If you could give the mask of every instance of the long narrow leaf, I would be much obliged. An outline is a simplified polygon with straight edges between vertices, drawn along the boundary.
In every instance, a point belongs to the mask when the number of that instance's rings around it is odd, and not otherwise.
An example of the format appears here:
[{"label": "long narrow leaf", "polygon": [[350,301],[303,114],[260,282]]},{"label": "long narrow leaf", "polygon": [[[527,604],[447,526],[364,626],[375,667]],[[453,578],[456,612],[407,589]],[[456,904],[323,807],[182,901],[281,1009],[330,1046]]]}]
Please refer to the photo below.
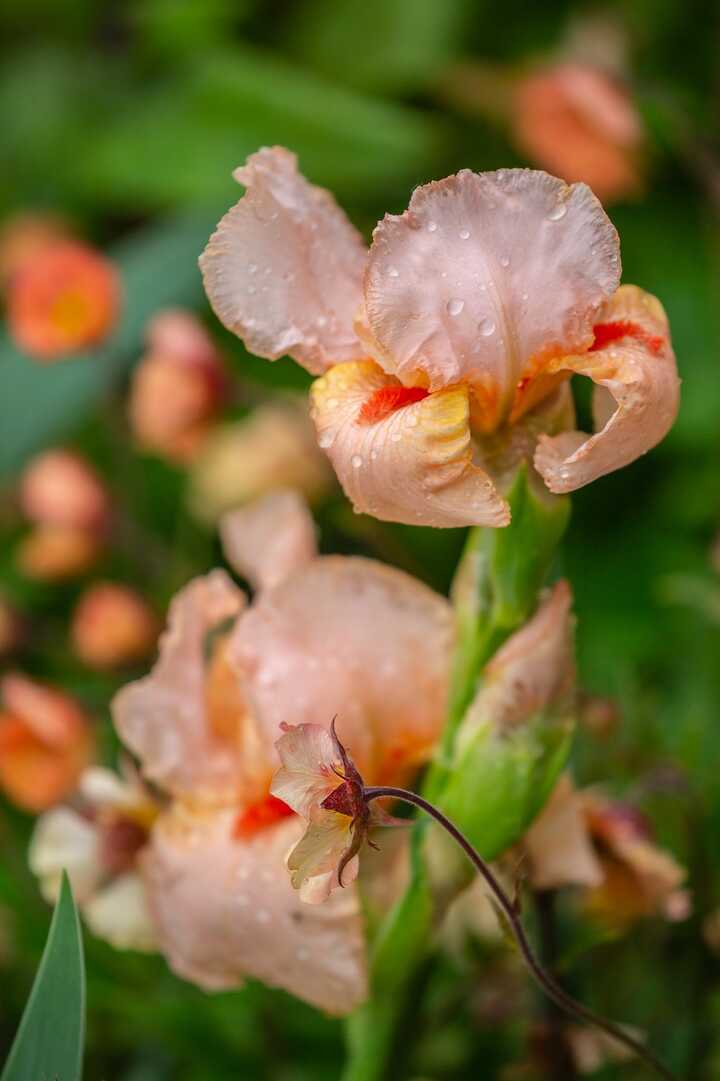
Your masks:
[{"label": "long narrow leaf", "polygon": [[59,900],[56,906],[41,963],[12,1048],[0,1081],[81,1081],[82,1063],[85,1027],[85,975],[82,940],[77,912],[68,878],[64,876]]}]

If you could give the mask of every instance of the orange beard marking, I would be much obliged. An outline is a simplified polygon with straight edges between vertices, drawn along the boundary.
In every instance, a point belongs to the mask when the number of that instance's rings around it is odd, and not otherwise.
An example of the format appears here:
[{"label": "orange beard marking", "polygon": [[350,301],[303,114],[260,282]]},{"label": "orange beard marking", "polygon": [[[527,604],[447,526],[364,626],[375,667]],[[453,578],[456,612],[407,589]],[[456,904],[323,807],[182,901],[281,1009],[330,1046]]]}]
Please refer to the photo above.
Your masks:
[{"label": "orange beard marking", "polygon": [[272,795],[268,796],[247,808],[238,814],[233,829],[233,834],[235,838],[246,840],[252,837],[260,830],[294,814],[293,810],[285,803]]},{"label": "orange beard marking", "polygon": [[383,387],[374,392],[363,405],[357,417],[357,424],[373,424],[383,419],[396,410],[420,401],[427,397],[429,392],[425,389],[420,387],[406,387],[398,385]]},{"label": "orange beard marking", "polygon": [[616,321],[597,325],[593,328],[595,339],[589,351],[597,351],[616,341],[626,337],[631,337],[641,342],[655,355],[660,353],[664,345],[664,340],[662,336],[651,334],[639,325],[630,321]]}]

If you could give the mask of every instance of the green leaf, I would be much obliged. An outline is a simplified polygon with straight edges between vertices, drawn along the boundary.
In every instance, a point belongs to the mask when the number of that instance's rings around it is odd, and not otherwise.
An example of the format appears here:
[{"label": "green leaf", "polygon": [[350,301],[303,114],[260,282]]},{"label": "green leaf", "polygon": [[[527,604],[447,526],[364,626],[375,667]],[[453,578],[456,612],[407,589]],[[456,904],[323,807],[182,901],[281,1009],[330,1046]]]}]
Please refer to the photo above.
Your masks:
[{"label": "green leaf", "polygon": [[81,1081],[85,1026],[85,977],[82,940],[77,912],[68,878],[64,875],[59,900],[56,906],[42,960],[12,1048],[0,1081]]},{"label": "green leaf", "polygon": [[22,355],[6,337],[0,336],[0,478],[18,468],[26,457],[67,432],[81,419],[87,408],[121,378],[140,353],[146,320],[162,306],[200,303],[203,288],[196,260],[217,219],[213,216],[188,217],[167,222],[144,231],[111,253],[121,273],[124,296],[123,314],[118,329],[107,343],[93,352],[50,365],[39,364]]}]

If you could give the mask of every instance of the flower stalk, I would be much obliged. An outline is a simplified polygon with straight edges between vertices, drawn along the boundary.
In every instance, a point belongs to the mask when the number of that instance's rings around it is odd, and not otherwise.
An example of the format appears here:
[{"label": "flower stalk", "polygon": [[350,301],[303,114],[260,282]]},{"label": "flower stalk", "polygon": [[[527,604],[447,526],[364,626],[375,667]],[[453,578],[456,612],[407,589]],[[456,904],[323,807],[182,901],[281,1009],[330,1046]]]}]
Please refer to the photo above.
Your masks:
[{"label": "flower stalk", "polygon": [[513,936],[528,970],[542,991],[562,1009],[577,1020],[597,1027],[630,1050],[659,1076],[669,1081],[678,1081],[676,1075],[669,1070],[642,1041],[638,1040],[620,1025],[596,1013],[575,999],[558,984],[537,958],[520,919],[517,902],[508,895],[488,865],[466,837],[442,811],[420,795],[404,789],[391,786],[372,786],[364,788],[364,799],[367,804],[378,798],[392,798],[413,805],[435,820],[455,841],[485,881]]}]

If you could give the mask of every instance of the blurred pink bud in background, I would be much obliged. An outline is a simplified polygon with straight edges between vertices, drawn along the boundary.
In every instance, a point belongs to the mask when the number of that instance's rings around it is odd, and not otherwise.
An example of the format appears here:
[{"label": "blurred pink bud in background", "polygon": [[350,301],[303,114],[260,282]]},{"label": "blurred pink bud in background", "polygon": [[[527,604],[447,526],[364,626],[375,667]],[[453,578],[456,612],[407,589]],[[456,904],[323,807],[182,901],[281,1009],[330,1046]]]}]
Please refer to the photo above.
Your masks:
[{"label": "blurred pink bud in background", "polygon": [[129,418],[134,437],[140,446],[170,460],[182,463],[192,459],[207,436],[211,422],[218,414],[227,390],[227,378],[222,359],[202,324],[192,313],[173,309],[158,314],[149,324],[146,336],[148,351],[135,370],[132,381],[129,404]]},{"label": "blurred pink bud in background", "polygon": [[39,581],[59,581],[80,576],[94,566],[103,550],[98,537],[91,531],[70,527],[49,525],[36,527],[19,542],[15,555],[17,565],[25,577]]},{"label": "blurred pink bud in background", "polygon": [[24,810],[38,812],[60,801],[74,789],[82,770],[89,762],[93,753],[94,741],[87,716],[77,701],[62,690],[34,681],[20,673],[5,674],[0,684],[0,786],[11,801]]},{"label": "blurred pink bud in background", "polygon": [[603,202],[611,202],[637,193],[641,186],[640,158],[643,142],[643,132],[640,117],[627,90],[615,79],[598,68],[571,62],[567,62],[539,69],[521,79],[516,88],[513,105],[513,127],[516,140],[522,150],[532,161],[569,182],[585,181]]},{"label": "blurred pink bud in background", "polygon": [[105,523],[109,513],[109,497],[105,486],[90,462],[77,453],[62,449],[55,448],[46,451],[31,460],[23,472],[20,483],[20,501],[22,510],[26,517],[37,524],[87,529],[101,529]]},{"label": "blurred pink bud in background", "polygon": [[118,317],[120,304],[120,281],[113,264],[99,252],[79,242],[69,241],[44,248],[11,279],[7,292],[7,321],[10,334],[19,349],[38,361],[51,362],[75,352],[85,350],[103,341],[113,329]]},{"label": "blurred pink bud in background", "polygon": [[146,601],[133,588],[113,582],[96,582],[83,593],[73,613],[71,631],[73,647],[78,657],[89,667],[100,669],[111,669],[136,662],[148,656],[154,649],[159,629],[157,617]]}]

